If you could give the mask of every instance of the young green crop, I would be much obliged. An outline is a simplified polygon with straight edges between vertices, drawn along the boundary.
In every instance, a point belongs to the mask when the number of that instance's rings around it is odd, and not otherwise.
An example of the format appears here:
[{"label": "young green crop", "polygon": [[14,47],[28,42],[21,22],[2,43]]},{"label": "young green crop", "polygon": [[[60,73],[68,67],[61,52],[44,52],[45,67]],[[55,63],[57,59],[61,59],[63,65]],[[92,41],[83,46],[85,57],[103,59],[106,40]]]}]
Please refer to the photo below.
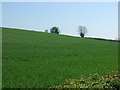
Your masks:
[{"label": "young green crop", "polygon": [[3,87],[6,88],[45,88],[59,85],[63,85],[65,80],[71,78],[77,78],[81,75],[88,75],[91,73],[97,73],[101,75],[105,75],[109,74],[111,75],[115,73],[111,71],[117,71],[118,67],[118,54],[117,49],[118,51],[118,43],[114,42],[98,40],[68,36],[39,32],[23,30],[6,28],[3,28],[3,47],[2,49],[3,53],[2,60],[3,58],[2,64],[3,62],[2,68],[3,66]]}]

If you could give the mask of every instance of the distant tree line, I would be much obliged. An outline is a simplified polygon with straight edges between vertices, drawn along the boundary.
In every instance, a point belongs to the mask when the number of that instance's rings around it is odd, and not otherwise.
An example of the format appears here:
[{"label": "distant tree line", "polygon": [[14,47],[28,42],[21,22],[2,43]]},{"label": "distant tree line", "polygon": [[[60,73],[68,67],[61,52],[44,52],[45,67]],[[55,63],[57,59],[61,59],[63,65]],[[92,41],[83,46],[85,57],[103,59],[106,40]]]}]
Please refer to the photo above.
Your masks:
[{"label": "distant tree line", "polygon": [[[84,37],[87,32],[87,28],[84,26],[79,26],[78,29],[79,34],[83,39]],[[50,29],[50,33],[59,34],[60,32],[59,28],[55,26]],[[48,30],[47,29],[44,31],[48,33]]]}]

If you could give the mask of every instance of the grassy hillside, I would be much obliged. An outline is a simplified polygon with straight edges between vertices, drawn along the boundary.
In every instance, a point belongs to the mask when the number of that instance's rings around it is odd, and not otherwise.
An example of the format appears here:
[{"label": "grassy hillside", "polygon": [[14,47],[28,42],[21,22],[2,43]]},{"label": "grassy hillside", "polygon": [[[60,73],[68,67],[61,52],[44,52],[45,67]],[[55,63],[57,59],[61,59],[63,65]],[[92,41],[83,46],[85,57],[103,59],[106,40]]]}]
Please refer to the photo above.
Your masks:
[{"label": "grassy hillside", "polygon": [[65,80],[71,78],[77,78],[81,76],[79,75],[88,75],[91,73],[97,73],[101,75],[111,74],[112,76],[112,71],[117,71],[118,65],[118,51],[117,53],[118,48],[118,44],[115,42],[106,41],[89,39],[75,37],[69,36],[52,34],[48,33],[39,32],[23,30],[15,29],[3,28],[3,87],[8,88],[45,88],[51,86],[62,85]]}]

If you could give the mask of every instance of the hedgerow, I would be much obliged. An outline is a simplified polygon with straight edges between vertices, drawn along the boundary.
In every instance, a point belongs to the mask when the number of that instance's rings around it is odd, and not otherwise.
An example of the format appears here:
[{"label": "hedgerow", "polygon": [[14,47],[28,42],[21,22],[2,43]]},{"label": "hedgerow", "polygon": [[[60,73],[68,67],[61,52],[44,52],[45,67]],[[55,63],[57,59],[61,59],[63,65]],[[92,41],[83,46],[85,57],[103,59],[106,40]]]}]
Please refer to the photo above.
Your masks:
[{"label": "hedgerow", "polygon": [[120,79],[116,78],[118,77],[114,78],[105,78],[100,76],[96,73],[94,74],[93,74],[87,77],[83,76],[78,79],[70,79],[66,80],[65,84],[63,85],[55,86],[50,88],[62,88],[60,89],[65,88],[112,88],[119,89],[120,87]]}]

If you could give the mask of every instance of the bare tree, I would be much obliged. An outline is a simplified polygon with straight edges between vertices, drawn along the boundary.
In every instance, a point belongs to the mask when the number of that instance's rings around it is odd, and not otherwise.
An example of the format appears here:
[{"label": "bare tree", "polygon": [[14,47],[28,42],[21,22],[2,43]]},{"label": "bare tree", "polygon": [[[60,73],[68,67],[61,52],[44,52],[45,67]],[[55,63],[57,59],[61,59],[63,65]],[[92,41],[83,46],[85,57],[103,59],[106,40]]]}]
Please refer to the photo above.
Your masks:
[{"label": "bare tree", "polygon": [[79,26],[78,29],[78,31],[81,37],[84,38],[84,37],[87,32],[87,28],[84,26]]}]

